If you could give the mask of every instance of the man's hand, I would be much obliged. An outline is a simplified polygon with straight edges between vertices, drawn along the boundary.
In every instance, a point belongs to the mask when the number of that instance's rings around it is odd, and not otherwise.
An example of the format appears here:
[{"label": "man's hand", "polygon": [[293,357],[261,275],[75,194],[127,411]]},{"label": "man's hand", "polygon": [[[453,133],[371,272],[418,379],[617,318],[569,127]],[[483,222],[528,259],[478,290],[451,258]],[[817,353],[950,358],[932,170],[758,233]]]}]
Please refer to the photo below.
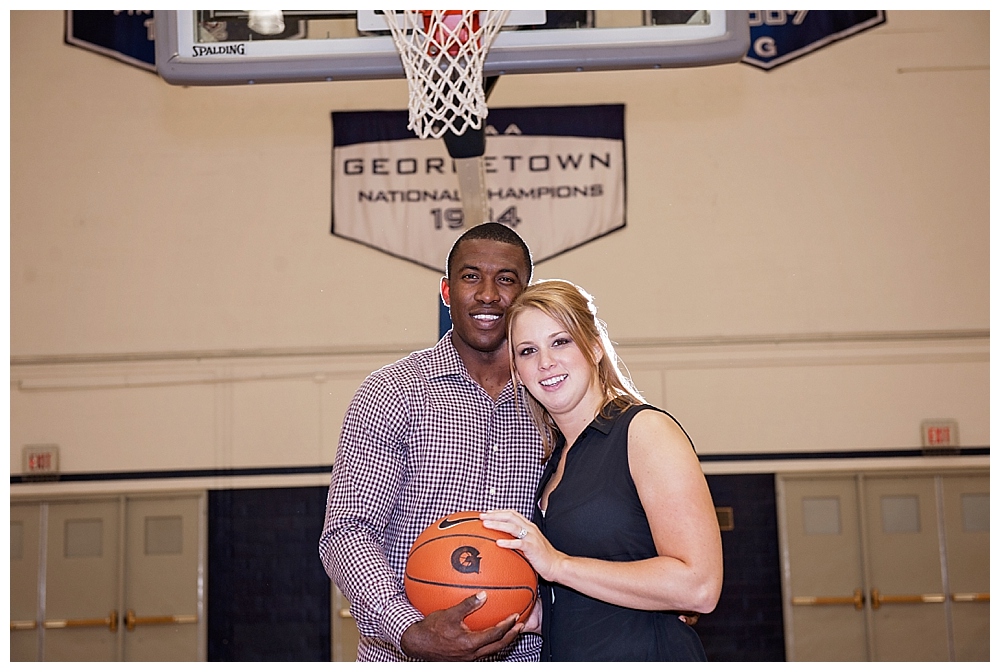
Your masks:
[{"label": "man's hand", "polygon": [[431,613],[423,620],[412,625],[403,633],[400,644],[403,650],[409,657],[431,661],[472,661],[498,652],[512,643],[523,629],[523,625],[516,623],[517,615],[513,614],[494,627],[478,631],[470,630],[463,620],[467,615],[480,608],[486,602],[486,592],[479,592],[453,607]]},{"label": "man's hand", "polygon": [[695,612],[684,612],[679,615],[679,619],[684,623],[690,626],[692,626],[696,624],[700,618],[700,614]]}]

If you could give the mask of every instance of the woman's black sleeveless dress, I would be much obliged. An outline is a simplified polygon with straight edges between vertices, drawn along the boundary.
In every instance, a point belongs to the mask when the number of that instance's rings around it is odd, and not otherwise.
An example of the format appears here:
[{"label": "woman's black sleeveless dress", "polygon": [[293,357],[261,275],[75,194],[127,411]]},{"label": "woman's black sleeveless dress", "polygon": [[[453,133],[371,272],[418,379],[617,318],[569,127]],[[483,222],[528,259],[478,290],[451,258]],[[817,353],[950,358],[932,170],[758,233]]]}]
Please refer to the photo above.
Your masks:
[{"label": "woman's black sleeveless dress", "polygon": [[[631,407],[610,420],[599,416],[584,431],[570,450],[562,480],[549,497],[545,516],[538,508],[539,495],[555,470],[564,444],[558,445],[543,474],[536,497],[534,521],[556,549],[573,556],[582,556],[611,561],[633,561],[655,557],[656,550],[646,517],[629,470],[627,449],[628,427],[635,414],[653,406],[643,405]],[[705,661],[706,655],[696,632],[680,620],[676,612],[645,611],[621,607],[588,597],[572,589],[542,581],[540,589],[543,605],[543,661]]]}]

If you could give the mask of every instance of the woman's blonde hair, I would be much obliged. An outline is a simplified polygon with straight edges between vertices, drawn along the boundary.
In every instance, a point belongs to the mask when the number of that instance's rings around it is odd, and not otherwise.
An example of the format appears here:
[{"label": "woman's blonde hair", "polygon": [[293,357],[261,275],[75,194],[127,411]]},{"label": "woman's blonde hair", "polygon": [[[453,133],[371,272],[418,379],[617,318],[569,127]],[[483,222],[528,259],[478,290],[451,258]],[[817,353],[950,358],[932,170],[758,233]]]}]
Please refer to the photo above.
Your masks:
[{"label": "woman's blonde hair", "polygon": [[[602,395],[602,415],[610,404],[620,410],[646,402],[633,384],[624,364],[618,356],[608,335],[606,324],[597,317],[597,310],[591,295],[568,280],[539,280],[525,289],[512,303],[506,312],[506,328],[512,380],[517,390],[517,377],[514,363],[516,355],[512,332],[514,321],[525,311],[534,307],[562,325],[567,330],[594,372]],[[543,440],[545,460],[551,455],[559,429],[548,411],[528,393],[524,395],[529,413]]]}]

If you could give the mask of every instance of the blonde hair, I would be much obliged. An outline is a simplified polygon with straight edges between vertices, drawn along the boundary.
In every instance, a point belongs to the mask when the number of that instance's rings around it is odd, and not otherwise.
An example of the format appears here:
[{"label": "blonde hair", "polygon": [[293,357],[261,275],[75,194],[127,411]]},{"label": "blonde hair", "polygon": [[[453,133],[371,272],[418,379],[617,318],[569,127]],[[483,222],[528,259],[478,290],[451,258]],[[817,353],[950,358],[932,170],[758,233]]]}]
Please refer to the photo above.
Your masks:
[{"label": "blonde hair", "polygon": [[[525,289],[512,303],[506,312],[506,329],[512,379],[517,390],[517,379],[515,367],[515,348],[512,336],[513,325],[517,318],[528,309],[537,309],[558,322],[567,330],[595,374],[602,396],[602,416],[609,403],[620,411],[646,402],[634,385],[623,362],[619,358],[609,337],[605,323],[597,317],[597,310],[591,295],[578,286],[568,281],[555,279],[538,281]],[[545,408],[528,393],[524,395],[529,414],[542,436],[546,460],[552,453],[559,431],[555,421]]]}]

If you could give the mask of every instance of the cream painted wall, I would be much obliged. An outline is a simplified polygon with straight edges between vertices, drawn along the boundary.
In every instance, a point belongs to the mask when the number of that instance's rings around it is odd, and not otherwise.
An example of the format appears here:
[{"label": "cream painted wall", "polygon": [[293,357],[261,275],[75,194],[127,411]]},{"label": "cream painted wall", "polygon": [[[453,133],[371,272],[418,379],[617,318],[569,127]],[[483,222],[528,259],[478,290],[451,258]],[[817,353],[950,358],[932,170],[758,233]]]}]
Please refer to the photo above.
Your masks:
[{"label": "cream painted wall", "polygon": [[[623,230],[538,266],[536,277],[568,277],[591,290],[626,358],[654,401],[671,407],[707,453],[919,446],[919,422],[926,417],[957,417],[965,446],[989,444],[989,12],[888,12],[888,23],[767,73],[744,64],[685,70],[503,76],[489,101],[495,106],[625,103],[629,225]],[[173,88],[154,75],[63,43],[63,13],[14,11],[11,24],[11,472],[18,473],[22,444],[58,443],[66,472],[330,463],[346,402],[367,371],[437,339],[438,275],[329,234],[331,110],[404,109],[407,87],[400,81]],[[795,353],[798,369],[773,359]]]}]

